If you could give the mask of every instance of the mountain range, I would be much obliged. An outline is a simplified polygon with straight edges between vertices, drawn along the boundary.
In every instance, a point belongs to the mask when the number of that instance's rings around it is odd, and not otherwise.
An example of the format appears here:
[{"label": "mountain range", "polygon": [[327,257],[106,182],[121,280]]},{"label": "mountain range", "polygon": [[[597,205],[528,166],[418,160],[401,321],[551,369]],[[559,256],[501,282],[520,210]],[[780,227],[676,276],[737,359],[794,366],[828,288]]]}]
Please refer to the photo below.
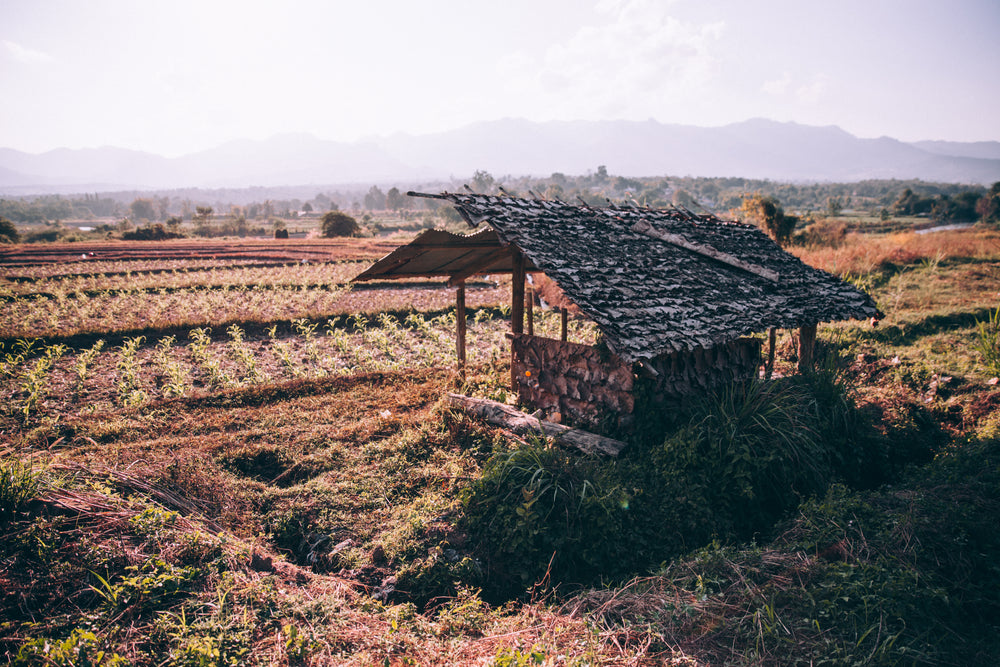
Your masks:
[{"label": "mountain range", "polygon": [[554,172],[582,174],[604,164],[610,174],[630,176],[729,176],[799,182],[823,181],[846,182],[870,179],[909,179],[986,185],[1000,180],[1000,141],[966,143],[941,141],[902,142],[888,137],[861,139],[835,126],[820,127],[758,119],[717,127],[664,124],[654,121],[568,121],[534,122],[518,118],[476,123],[456,130],[418,136],[398,134],[355,142],[326,141],[307,134],[282,134],[263,141],[237,140],[215,148],[173,158],[121,148],[57,149],[36,155],[0,147],[0,194],[126,190],[159,190],[186,187],[206,188],[291,185],[387,183],[469,176],[480,168],[497,175],[548,175]]}]

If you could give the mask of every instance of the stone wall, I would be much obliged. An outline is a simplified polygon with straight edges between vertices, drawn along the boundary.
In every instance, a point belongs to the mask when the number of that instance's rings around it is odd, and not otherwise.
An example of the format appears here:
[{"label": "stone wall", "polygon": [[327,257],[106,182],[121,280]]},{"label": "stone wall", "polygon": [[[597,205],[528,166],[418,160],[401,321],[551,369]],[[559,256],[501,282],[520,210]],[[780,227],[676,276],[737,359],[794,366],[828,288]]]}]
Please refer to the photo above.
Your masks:
[{"label": "stone wall", "polygon": [[633,396],[634,376],[630,365],[625,365],[616,355],[603,353],[593,346],[522,334],[512,336],[519,399],[522,403],[544,411],[549,415],[558,412],[565,421],[594,425],[609,417],[619,420],[630,415],[634,408]]},{"label": "stone wall", "polygon": [[[564,421],[592,425],[613,420],[620,425],[629,423],[635,406],[635,376],[632,365],[625,363],[617,356],[592,346],[523,334],[512,336],[519,401],[550,414],[559,413]],[[727,344],[691,352],[666,355],[645,364],[644,374],[651,377],[653,397],[664,406],[676,405],[683,398],[703,393],[722,384],[756,377],[760,361],[761,341],[751,338],[742,338]]]}]

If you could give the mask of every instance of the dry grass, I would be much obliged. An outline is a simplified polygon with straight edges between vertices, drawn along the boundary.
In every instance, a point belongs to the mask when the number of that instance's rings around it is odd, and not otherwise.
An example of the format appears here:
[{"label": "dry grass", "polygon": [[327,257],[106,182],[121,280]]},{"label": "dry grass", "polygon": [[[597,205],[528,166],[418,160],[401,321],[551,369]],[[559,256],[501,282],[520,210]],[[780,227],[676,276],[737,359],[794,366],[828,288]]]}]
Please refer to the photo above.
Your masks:
[{"label": "dry grass", "polygon": [[789,249],[806,263],[839,276],[861,276],[923,261],[944,262],[958,259],[962,260],[996,258],[1000,253],[1000,232],[989,230],[978,231],[965,230],[920,234],[911,232],[878,236],[850,234],[844,244],[838,247],[799,247]]}]

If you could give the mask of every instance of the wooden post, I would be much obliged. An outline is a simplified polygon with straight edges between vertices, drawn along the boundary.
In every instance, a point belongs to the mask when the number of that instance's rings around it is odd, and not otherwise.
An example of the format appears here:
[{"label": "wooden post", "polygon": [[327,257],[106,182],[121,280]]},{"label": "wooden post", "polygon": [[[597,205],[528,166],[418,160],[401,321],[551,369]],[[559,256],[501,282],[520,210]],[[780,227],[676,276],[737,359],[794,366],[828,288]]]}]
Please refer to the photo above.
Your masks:
[{"label": "wooden post", "polygon": [[465,281],[461,280],[458,284],[456,298],[456,349],[458,364],[458,369],[460,381],[464,382],[466,377],[466,329],[467,325],[466,316],[465,289]]},{"label": "wooden post", "polygon": [[527,333],[530,337],[534,335],[533,297],[533,287],[528,287],[525,291],[525,304],[527,319]]},{"label": "wooden post", "polygon": [[566,308],[561,309],[561,342],[567,342],[568,338],[568,312]]},{"label": "wooden post", "polygon": [[809,373],[813,371],[814,349],[817,329],[817,325],[811,325],[800,327],[798,370],[799,373]]},{"label": "wooden post", "polygon": [[[511,326],[511,331],[513,335],[523,334],[524,314],[524,298],[525,270],[524,257],[516,247],[511,246],[512,266]],[[515,367],[514,347],[512,343],[511,350],[511,387],[513,391],[517,391],[518,385]]]},{"label": "wooden post", "polygon": [[764,378],[766,380],[771,380],[775,358],[776,338],[776,328],[773,327],[769,329],[769,342],[767,360],[766,359]]}]

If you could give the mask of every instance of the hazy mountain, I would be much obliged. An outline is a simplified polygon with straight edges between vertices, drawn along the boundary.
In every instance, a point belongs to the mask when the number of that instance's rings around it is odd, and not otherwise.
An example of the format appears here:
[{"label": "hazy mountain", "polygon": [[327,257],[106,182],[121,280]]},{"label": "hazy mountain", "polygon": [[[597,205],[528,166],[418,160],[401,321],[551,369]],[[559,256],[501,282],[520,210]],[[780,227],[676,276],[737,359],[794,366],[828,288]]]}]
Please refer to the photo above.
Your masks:
[{"label": "hazy mountain", "polygon": [[352,143],[325,141],[306,134],[279,135],[263,141],[239,140],[204,151],[175,158],[110,147],[77,150],[59,149],[36,155],[0,148],[0,188],[9,193],[64,191],[75,186],[88,190],[266,186],[386,182],[470,175],[479,168],[497,175],[548,175],[557,171],[576,175],[606,164],[609,173],[624,175],[736,176],[790,181],[852,181],[873,178],[918,178],[930,181],[989,184],[1000,180],[1000,142],[965,143],[936,141],[906,143],[890,138],[860,139],[835,126],[819,127],[757,119],[714,128],[631,121],[583,121],[538,123],[524,120],[508,119],[473,124],[453,131],[417,136],[400,134]]},{"label": "hazy mountain", "polygon": [[911,144],[928,152],[940,155],[946,155],[984,159],[1000,159],[1000,142],[994,141],[972,142],[967,143],[944,141],[921,141]]}]

